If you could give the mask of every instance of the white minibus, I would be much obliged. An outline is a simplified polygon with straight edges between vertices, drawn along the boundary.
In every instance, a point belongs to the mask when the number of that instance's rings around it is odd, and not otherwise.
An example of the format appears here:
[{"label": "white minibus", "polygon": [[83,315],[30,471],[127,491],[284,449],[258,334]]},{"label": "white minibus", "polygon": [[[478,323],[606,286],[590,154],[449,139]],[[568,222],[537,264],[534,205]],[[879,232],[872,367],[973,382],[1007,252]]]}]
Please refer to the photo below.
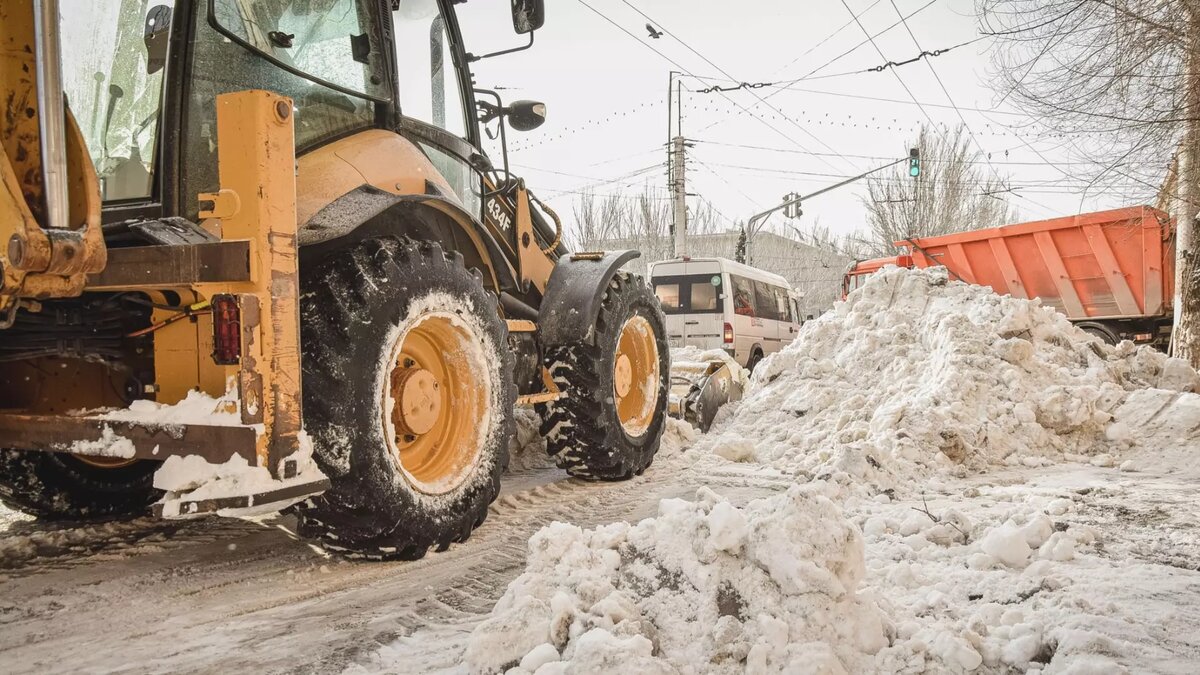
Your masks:
[{"label": "white minibus", "polygon": [[668,340],[671,346],[695,346],[703,350],[722,348],[740,364],[752,370],[762,358],[781,349],[793,340],[801,322],[795,295],[785,277],[723,258],[694,258],[684,257],[656,262],[650,265],[650,281],[666,315]]}]

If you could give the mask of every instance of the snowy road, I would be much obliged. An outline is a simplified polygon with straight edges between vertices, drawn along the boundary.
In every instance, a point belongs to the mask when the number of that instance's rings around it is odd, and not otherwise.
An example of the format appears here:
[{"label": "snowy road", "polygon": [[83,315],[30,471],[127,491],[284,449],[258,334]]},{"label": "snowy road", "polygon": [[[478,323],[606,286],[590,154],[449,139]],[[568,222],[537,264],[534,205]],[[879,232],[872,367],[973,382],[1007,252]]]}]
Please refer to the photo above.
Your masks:
[{"label": "snowy road", "polygon": [[[369,664],[378,649],[415,630],[445,628],[452,634],[486,615],[509,581],[523,569],[527,537],[555,519],[588,525],[653,516],[660,498],[692,495],[699,482],[695,473],[672,458],[663,458],[642,477],[623,484],[594,484],[565,478],[556,468],[536,469],[510,474],[486,524],[466,543],[416,562],[375,563],[350,562],[329,556],[293,537],[289,517],[259,522],[214,519],[182,523],[151,520],[56,530],[5,513],[0,534],[0,603],[0,664],[5,672],[87,671],[174,672],[337,672],[356,663]],[[735,498],[748,499],[785,489],[787,481],[761,476],[747,468],[704,478]],[[450,643],[430,646],[428,656],[452,666],[459,651]]]},{"label": "snowy road", "polygon": [[[784,491],[792,481],[758,465],[708,464],[702,474],[694,463],[676,456],[663,458],[645,476],[624,484],[593,484],[566,479],[554,467],[513,472],[487,523],[466,543],[416,562],[378,563],[348,562],[322,553],[292,536],[289,517],[259,522],[214,519],[189,522],[143,521],[60,529],[42,526],[4,511],[0,522],[0,661],[5,672],[90,671],[163,672],[427,672],[458,667],[470,633],[524,567],[527,537],[554,519],[586,526],[655,515],[659,498],[693,496],[698,485],[707,485],[736,503]],[[1064,606],[1096,622],[1088,627],[1139,649],[1118,659],[1135,671],[1187,673],[1200,656],[1200,637],[1187,627],[1200,625],[1200,517],[1193,495],[1200,469],[1188,466],[1188,448],[1140,454],[1141,471],[1134,473],[1082,464],[1013,469],[932,484],[922,498],[855,505],[860,525],[873,516],[899,522],[926,505],[934,512],[952,506],[978,520],[1001,517],[1017,505],[1071,498],[1079,504],[1061,520],[1096,530],[1098,550],[1059,570],[1079,579],[1056,589],[1026,588],[1001,576],[993,587],[978,579],[961,579],[961,560],[927,561],[909,580],[895,576],[911,553],[898,535],[868,534],[868,585],[893,602],[920,605],[948,582],[973,597],[985,593],[1018,607]]]}]

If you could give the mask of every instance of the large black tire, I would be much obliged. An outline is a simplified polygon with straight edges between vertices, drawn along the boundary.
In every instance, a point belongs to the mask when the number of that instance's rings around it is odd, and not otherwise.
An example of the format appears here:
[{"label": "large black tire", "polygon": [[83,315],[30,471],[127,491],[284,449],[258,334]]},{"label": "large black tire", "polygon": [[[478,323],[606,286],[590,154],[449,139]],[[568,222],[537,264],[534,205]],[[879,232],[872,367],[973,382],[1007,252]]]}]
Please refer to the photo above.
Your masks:
[{"label": "large black tire", "polygon": [[153,476],[160,463],[151,461],[137,461],[123,466],[105,467],[89,464],[71,455],[61,453],[9,450],[0,450],[0,502],[11,508],[47,520],[79,520],[127,518],[146,514],[151,504],[162,496],[162,492],[153,487]]},{"label": "large black tire", "polygon": [[[558,465],[574,477],[599,480],[624,480],[640,474],[650,465],[659,447],[665,423],[670,373],[670,354],[665,338],[665,321],[658,298],[639,276],[620,271],[610,283],[604,295],[594,330],[594,344],[582,343],[548,348],[544,361],[556,386],[567,394],[559,400],[537,406],[542,419],[541,432],[547,439],[547,449]],[[622,329],[632,317],[641,317],[651,325],[658,360],[657,389],[654,396],[654,414],[643,433],[632,436],[620,421],[614,393],[614,377],[617,346]]]},{"label": "large black tire", "polygon": [[[499,491],[501,474],[507,463],[507,443],[514,430],[513,407],[516,394],[511,353],[507,349],[507,329],[498,312],[496,299],[463,264],[460,254],[445,254],[438,244],[381,237],[360,243],[301,273],[301,326],[304,412],[317,463],[333,483],[329,490],[298,505],[301,535],[321,540],[326,547],[354,557],[416,559],[432,548],[444,551],[451,543],[464,541],[484,520]],[[398,446],[409,439],[385,413],[385,389],[396,386],[395,351],[431,317],[463,330],[463,341],[478,348],[473,362],[465,357],[452,372],[477,380],[477,412],[467,432],[471,443],[440,443],[434,447],[475,448],[450,479],[426,482],[401,464]],[[463,415],[461,400],[437,414]],[[457,389],[445,395],[459,397],[465,390]]]}]

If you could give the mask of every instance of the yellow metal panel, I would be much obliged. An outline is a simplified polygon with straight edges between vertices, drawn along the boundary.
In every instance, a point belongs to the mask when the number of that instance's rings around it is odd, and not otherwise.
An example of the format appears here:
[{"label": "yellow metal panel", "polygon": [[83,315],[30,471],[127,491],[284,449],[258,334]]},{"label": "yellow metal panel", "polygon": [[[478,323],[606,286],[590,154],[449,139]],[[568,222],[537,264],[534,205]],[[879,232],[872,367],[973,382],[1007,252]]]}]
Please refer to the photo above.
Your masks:
[{"label": "yellow metal panel", "polygon": [[201,209],[200,218],[219,218],[222,239],[251,241],[252,282],[197,285],[197,291],[206,299],[217,293],[237,293],[243,310],[242,362],[238,378],[243,420],[262,417],[265,433],[259,436],[258,462],[276,472],[278,461],[298,447],[298,434],[301,429],[301,380],[299,333],[296,192],[294,138],[291,100],[266,91],[254,90],[221,95],[216,99],[220,192],[200,195],[200,200],[212,202],[212,209]]}]

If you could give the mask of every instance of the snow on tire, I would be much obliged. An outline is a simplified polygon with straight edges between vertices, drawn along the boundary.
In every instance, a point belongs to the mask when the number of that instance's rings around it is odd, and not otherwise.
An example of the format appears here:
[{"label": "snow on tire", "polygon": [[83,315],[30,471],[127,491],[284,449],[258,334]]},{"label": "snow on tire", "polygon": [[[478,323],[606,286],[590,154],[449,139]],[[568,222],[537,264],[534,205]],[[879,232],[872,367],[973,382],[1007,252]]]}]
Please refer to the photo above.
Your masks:
[{"label": "snow on tire", "polygon": [[[623,480],[644,472],[658,450],[665,423],[670,363],[669,351],[665,339],[665,321],[657,298],[640,277],[620,271],[606,290],[593,331],[593,344],[582,343],[553,347],[547,350],[545,363],[554,382],[566,395],[559,400],[538,406],[548,450],[560,467],[575,477],[603,480]],[[646,378],[644,415],[620,409],[618,380],[621,374],[620,351],[632,325],[654,345],[648,365],[654,367]]]},{"label": "snow on tire", "polygon": [[516,394],[505,326],[496,309],[495,299],[463,265],[460,254],[445,254],[438,244],[380,237],[357,244],[302,275],[303,396],[307,431],[313,437],[316,460],[333,484],[329,490],[298,505],[301,535],[322,539],[325,547],[357,557],[414,559],[465,540],[483,521],[498,492],[514,425],[512,409]]}]

